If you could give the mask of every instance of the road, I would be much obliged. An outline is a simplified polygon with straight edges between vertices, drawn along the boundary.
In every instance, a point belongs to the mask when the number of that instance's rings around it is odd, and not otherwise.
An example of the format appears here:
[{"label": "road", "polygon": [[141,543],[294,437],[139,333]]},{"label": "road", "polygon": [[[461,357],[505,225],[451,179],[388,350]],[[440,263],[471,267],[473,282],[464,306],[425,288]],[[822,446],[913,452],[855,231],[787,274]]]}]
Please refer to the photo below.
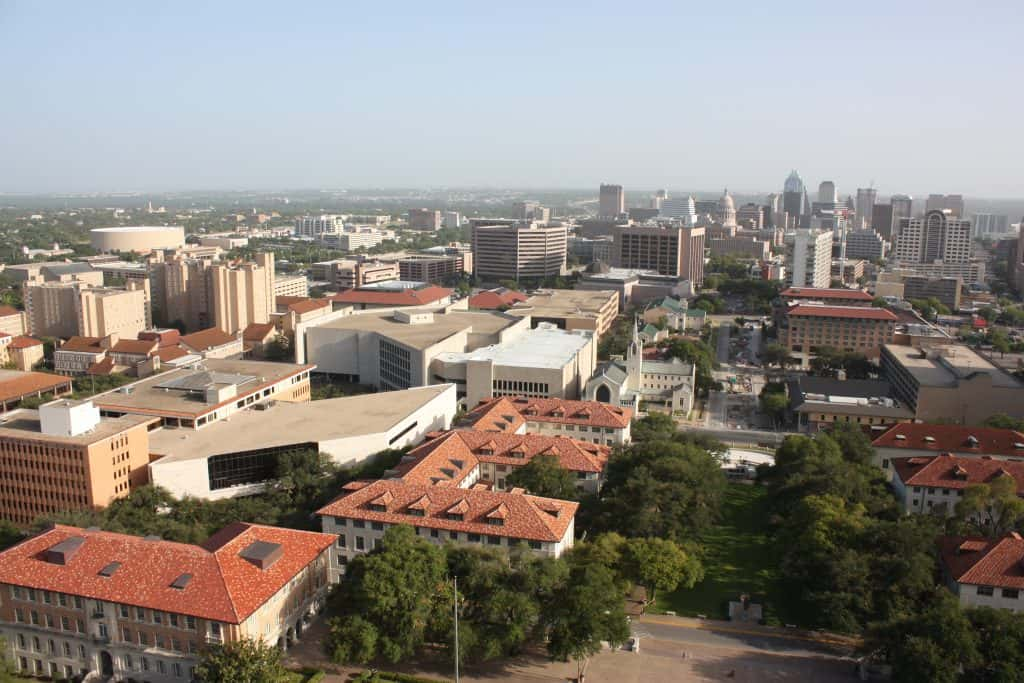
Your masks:
[{"label": "road", "polygon": [[724,366],[728,364],[730,359],[729,352],[729,342],[732,325],[729,323],[723,323],[718,326],[717,345],[717,361]]}]

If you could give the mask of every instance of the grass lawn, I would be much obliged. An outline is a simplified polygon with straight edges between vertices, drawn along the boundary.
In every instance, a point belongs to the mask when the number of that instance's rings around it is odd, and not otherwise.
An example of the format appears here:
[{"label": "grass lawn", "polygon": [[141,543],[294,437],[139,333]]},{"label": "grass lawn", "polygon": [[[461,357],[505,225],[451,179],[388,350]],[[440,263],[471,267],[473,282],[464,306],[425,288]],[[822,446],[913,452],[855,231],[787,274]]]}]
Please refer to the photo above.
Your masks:
[{"label": "grass lawn", "polygon": [[728,618],[728,601],[738,599],[741,594],[747,594],[764,605],[764,618],[768,624],[779,624],[787,620],[788,615],[778,613],[773,603],[781,599],[777,582],[777,573],[773,564],[773,554],[766,531],[765,491],[761,486],[736,483],[730,483],[727,489],[720,522],[700,539],[705,551],[704,563],[706,578],[691,589],[683,589],[659,595],[652,612],[674,611],[681,616],[695,616],[702,614],[710,618]]}]

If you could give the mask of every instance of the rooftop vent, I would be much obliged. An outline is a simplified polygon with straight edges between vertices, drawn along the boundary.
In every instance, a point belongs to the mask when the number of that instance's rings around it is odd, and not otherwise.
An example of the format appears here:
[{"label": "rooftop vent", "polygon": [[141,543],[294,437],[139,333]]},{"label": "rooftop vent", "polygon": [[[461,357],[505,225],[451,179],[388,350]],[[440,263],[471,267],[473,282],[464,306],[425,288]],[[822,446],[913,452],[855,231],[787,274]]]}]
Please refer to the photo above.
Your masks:
[{"label": "rooftop vent", "polygon": [[45,561],[52,564],[63,565],[67,565],[84,542],[86,538],[79,536],[66,538],[45,551]]},{"label": "rooftop vent", "polygon": [[1014,442],[1012,446],[1016,449],[1024,449],[1024,443],[1018,442]]},{"label": "rooftop vent", "polygon": [[99,576],[108,577],[108,578],[114,575],[118,570],[121,567],[122,563],[117,561],[115,561],[108,564],[101,569],[98,573]]},{"label": "rooftop vent", "polygon": [[901,441],[906,440],[906,436],[902,434],[897,434],[896,436],[895,434],[895,439]]},{"label": "rooftop vent", "polygon": [[922,439],[926,442],[931,443],[935,442],[935,438],[931,436],[926,436]]},{"label": "rooftop vent", "polygon": [[190,582],[193,577],[193,575],[189,573],[184,573],[179,576],[170,584],[172,588],[179,590],[184,590],[185,588]]},{"label": "rooftop vent", "polygon": [[271,567],[283,555],[283,549],[281,544],[262,541],[255,541],[238,553],[240,557],[250,562],[260,569],[265,570]]},{"label": "rooftop vent", "polygon": [[969,435],[966,440],[968,446],[973,447],[977,447],[980,443],[978,439],[973,435]]}]

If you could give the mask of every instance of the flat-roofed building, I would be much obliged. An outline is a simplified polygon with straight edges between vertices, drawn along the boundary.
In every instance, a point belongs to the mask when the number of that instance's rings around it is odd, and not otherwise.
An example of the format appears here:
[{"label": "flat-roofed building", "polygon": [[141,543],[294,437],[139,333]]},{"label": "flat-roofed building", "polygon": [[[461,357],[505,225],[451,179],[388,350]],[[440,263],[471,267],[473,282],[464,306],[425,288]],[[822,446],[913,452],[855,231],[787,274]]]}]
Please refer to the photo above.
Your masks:
[{"label": "flat-roofed building", "polygon": [[101,417],[99,409],[90,402],[59,399],[42,405],[38,410],[20,409],[4,413],[0,421],[0,517],[20,527],[28,527],[39,518],[76,510],[88,510],[106,506],[148,482],[147,466],[149,461],[148,425],[155,419],[143,416]]},{"label": "flat-roofed building", "polygon": [[907,300],[934,298],[954,312],[960,310],[961,292],[963,282],[960,277],[928,277],[920,275],[905,275],[902,279],[904,290],[903,298]]},{"label": "flat-roofed building", "polygon": [[871,261],[875,261],[885,258],[887,251],[887,244],[883,236],[873,229],[851,230],[845,234],[845,254],[847,258],[864,259]]},{"label": "flat-roofed building", "polygon": [[703,282],[705,227],[680,227],[676,225],[658,225],[652,226],[628,225],[615,228],[615,245],[612,264],[618,268],[652,270],[664,275],[673,276],[690,281],[698,288]]},{"label": "flat-roofed building", "polygon": [[456,391],[453,385],[437,385],[413,389],[299,403],[264,404],[234,413],[231,418],[195,431],[167,429],[152,432],[150,436],[151,463],[149,469],[152,482],[167,489],[176,496],[216,499],[257,493],[274,479],[280,454],[296,450],[311,450],[327,454],[336,465],[353,466],[386,449],[399,449],[417,444],[429,433],[448,429],[457,411]]},{"label": "flat-roofed building", "polygon": [[5,595],[0,620],[7,642],[7,655],[23,675],[44,676],[54,679],[181,681],[193,680],[200,655],[208,646],[248,639],[283,649],[294,643],[317,611],[322,609],[329,584],[329,550],[336,540],[334,535],[236,522],[220,530],[199,546],[58,524],[0,554],[0,587]]},{"label": "flat-roofed building", "polygon": [[798,429],[812,432],[827,431],[836,423],[854,424],[875,431],[884,429],[895,424],[910,422],[914,419],[913,412],[899,402],[888,382],[876,380],[857,380],[837,379],[808,376],[801,376],[787,385],[790,402],[790,408],[797,417]]},{"label": "flat-roofed building", "polygon": [[499,343],[529,329],[530,321],[498,312],[455,310],[433,307],[368,310],[353,315],[325,316],[323,320],[316,320],[296,332],[296,361],[315,363],[319,371],[341,376],[351,381],[389,390],[423,386],[434,383],[429,365],[442,352],[464,352]]},{"label": "flat-roofed building", "polygon": [[771,249],[768,241],[752,237],[739,236],[735,237],[712,238],[706,241],[710,256],[733,256],[763,260],[768,259],[771,254]]},{"label": "flat-roofed building", "polygon": [[398,261],[401,280],[423,282],[437,284],[443,284],[454,278],[460,277],[464,272],[463,255],[457,253],[449,255],[419,254],[412,254]]},{"label": "flat-roofed building", "polygon": [[418,208],[414,209],[410,209],[407,214],[408,228],[414,230],[436,231],[441,229],[442,225],[442,215],[440,210],[434,210],[423,208]]},{"label": "flat-roofed building", "polygon": [[563,225],[552,226],[533,223],[518,223],[511,225],[474,225],[472,231],[473,255],[473,272],[476,277],[487,282],[531,280],[560,276],[565,270],[567,254],[567,228]]},{"label": "flat-roofed building", "polygon": [[552,323],[560,329],[572,331],[577,330],[585,330],[593,332],[598,339],[610,328],[618,314],[620,308],[619,293],[613,290],[576,290],[546,289],[535,292],[524,301],[514,303],[506,312],[516,316],[530,315],[534,328],[543,323]]},{"label": "flat-roofed building", "polygon": [[273,292],[276,302],[276,297],[281,296],[286,296],[309,297],[309,280],[304,274],[286,275],[279,274],[275,276],[273,287]]},{"label": "flat-roofed building", "polygon": [[791,241],[787,241],[786,274],[787,282],[791,287],[827,288],[830,280],[833,233],[829,230],[797,230]]},{"label": "flat-roofed building", "polygon": [[72,392],[72,383],[70,379],[64,376],[40,372],[25,372],[14,370],[0,369],[0,412],[5,412],[18,404],[25,398],[33,397],[38,398],[48,394],[58,397]]},{"label": "flat-roofed building", "polygon": [[814,355],[820,347],[829,347],[840,350],[859,352],[876,356],[881,345],[892,343],[898,318],[888,309],[863,306],[829,306],[813,303],[791,305],[785,310],[778,332],[779,343],[795,354]]},{"label": "flat-roofed building", "polygon": [[480,404],[462,417],[457,424],[458,428],[471,428],[475,430],[517,434],[530,433],[554,436],[567,436],[580,440],[612,446],[621,446],[630,443],[630,428],[633,411],[629,408],[593,401],[532,398],[518,396],[493,398]]},{"label": "flat-roofed building", "polygon": [[1024,579],[1020,569],[1024,561],[1024,540],[1018,532],[1011,532],[999,538],[946,536],[939,540],[939,555],[943,579],[950,590],[956,595],[961,606],[965,608],[989,607],[1018,613],[1024,610],[1024,600],[1020,599],[1024,591]]},{"label": "flat-roofed building", "polygon": [[147,299],[146,292],[136,284],[135,280],[128,280],[127,285],[128,289],[92,288],[80,290],[78,301],[78,334],[82,336],[105,337],[113,335],[126,338],[134,338],[147,327],[147,316],[146,309]]},{"label": "flat-roofed building", "polygon": [[652,270],[641,270],[622,268],[611,268],[601,264],[594,264],[588,271],[583,273],[574,286],[578,290],[613,290],[618,292],[620,310],[624,310],[628,303],[639,305],[668,296],[683,297],[694,296],[694,284],[688,280],[681,279],[677,276],[664,275]]},{"label": "flat-roofed building", "polygon": [[352,259],[339,259],[331,261],[314,263],[311,268],[311,276],[314,280],[328,282],[332,287],[342,290],[362,287],[371,284],[400,279],[400,269],[397,263],[374,261],[360,261]]},{"label": "flat-roofed building", "polygon": [[7,265],[4,272],[16,282],[21,283],[37,283],[48,282],[59,283],[78,282],[88,286],[103,286],[103,273],[94,270],[88,263],[50,262],[35,262],[26,264]]},{"label": "flat-roofed building", "polygon": [[118,416],[128,414],[160,417],[164,426],[198,429],[224,419],[243,409],[271,401],[292,402],[305,402],[310,400],[309,373],[316,366],[242,360],[196,359],[189,365],[148,377],[107,392],[96,395],[92,399],[105,416]]},{"label": "flat-roofed building", "polygon": [[1004,413],[1016,417],[1024,417],[1024,383],[999,368],[966,346],[948,344],[919,348],[886,344],[882,347],[880,361],[883,377],[893,385],[898,397],[914,411],[916,420],[927,421],[945,420],[967,425],[978,425],[993,414]]},{"label": "flat-roofed building", "polygon": [[15,337],[26,334],[25,316],[24,312],[11,306],[0,305],[0,333],[5,333],[13,337]]},{"label": "flat-roofed building", "polygon": [[543,398],[580,398],[586,382],[596,366],[596,337],[593,332],[583,330],[569,331],[560,329],[551,323],[541,323],[538,327],[522,331],[516,336],[508,335],[499,343],[467,351],[447,351],[437,354],[430,363],[429,369],[432,381],[455,383],[467,406],[472,406],[493,396],[525,396]]},{"label": "flat-roofed building", "polygon": [[238,333],[252,323],[267,323],[275,304],[274,291],[275,269],[273,253],[255,254],[255,262],[245,263],[235,266],[224,264],[211,265],[209,276],[211,284],[210,297],[214,325],[227,333]]}]

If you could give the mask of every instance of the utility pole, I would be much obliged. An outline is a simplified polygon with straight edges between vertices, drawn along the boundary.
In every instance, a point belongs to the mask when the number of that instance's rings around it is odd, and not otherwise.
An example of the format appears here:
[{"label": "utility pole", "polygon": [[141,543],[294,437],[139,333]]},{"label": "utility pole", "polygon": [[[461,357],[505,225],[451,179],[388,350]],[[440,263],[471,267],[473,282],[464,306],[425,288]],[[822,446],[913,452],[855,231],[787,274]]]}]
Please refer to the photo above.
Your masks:
[{"label": "utility pole", "polygon": [[454,587],[454,626],[455,624],[454,635],[455,663],[455,683],[459,683],[460,679],[459,670],[459,651],[458,628],[458,615],[459,617],[458,601],[457,576],[453,577]]}]

